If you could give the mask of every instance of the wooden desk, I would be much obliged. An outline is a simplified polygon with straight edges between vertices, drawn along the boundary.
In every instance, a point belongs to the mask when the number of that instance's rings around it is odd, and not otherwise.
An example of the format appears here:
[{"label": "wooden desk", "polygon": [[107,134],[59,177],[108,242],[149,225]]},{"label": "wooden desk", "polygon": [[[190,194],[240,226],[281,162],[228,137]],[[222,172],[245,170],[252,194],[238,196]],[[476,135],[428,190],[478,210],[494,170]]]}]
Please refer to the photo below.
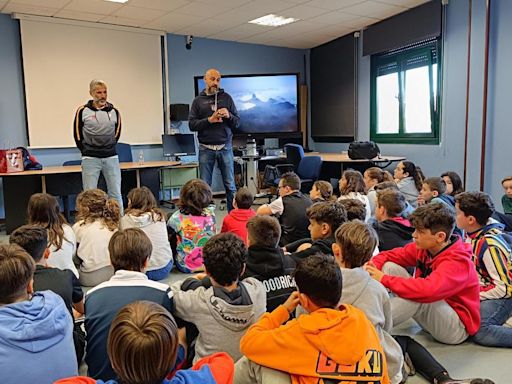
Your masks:
[{"label": "wooden desk", "polygon": [[[71,166],[60,166],[46,167],[38,171],[27,171],[15,173],[0,173],[3,180],[4,201],[6,230],[8,234],[21,225],[26,224],[26,212],[29,199],[32,194],[40,192],[58,195],[72,194],[81,191],[81,164]],[[122,171],[135,171],[135,184],[132,173],[131,179],[125,172],[122,173],[122,179],[129,179],[130,188],[146,185],[151,189],[157,199],[160,189],[159,171],[163,168],[197,168],[197,164],[186,164],[182,165],[178,162],[172,161],[147,161],[142,164],[135,162],[121,162],[120,167]]]}]

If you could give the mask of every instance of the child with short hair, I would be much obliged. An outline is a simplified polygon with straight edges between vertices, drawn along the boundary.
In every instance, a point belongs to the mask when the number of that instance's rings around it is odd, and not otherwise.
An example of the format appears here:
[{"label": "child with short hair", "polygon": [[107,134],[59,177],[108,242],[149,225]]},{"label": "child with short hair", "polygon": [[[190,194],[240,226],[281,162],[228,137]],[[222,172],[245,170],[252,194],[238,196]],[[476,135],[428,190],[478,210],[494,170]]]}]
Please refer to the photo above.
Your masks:
[{"label": "child with short hair", "polygon": [[375,221],[371,224],[377,233],[379,240],[379,251],[386,251],[398,247],[402,247],[411,242],[412,242],[412,234],[414,230],[409,220],[402,217],[401,215],[406,206],[406,200],[402,193],[396,189],[386,189],[377,191],[377,207],[375,211]]},{"label": "child with short hair", "polygon": [[333,195],[333,188],[332,184],[326,181],[322,180],[316,180],[313,184],[312,188],[309,195],[313,203],[328,201],[334,200],[335,198]]},{"label": "child with short hair", "polygon": [[308,229],[309,221],[306,215],[307,208],[312,205],[311,199],[300,191],[301,182],[299,176],[292,172],[282,174],[278,187],[279,198],[269,204],[265,204],[259,207],[257,211],[257,215],[275,215],[279,220],[282,227],[280,245],[282,246],[308,237],[309,233]]},{"label": "child with short hair", "polygon": [[367,194],[370,205],[371,213],[372,218],[375,214],[375,210],[377,201],[377,197],[375,189],[375,185],[384,182],[392,182],[394,181],[393,177],[389,171],[386,171],[378,167],[370,167],[364,171],[363,176],[364,182],[367,190]]},{"label": "child with short hair", "polygon": [[120,210],[118,202],[115,199],[109,198],[105,192],[99,189],[92,189],[81,192],[77,198],[77,209],[76,222],[72,227],[75,234],[78,245],[77,252],[77,257],[80,261],[79,274],[79,279],[82,286],[95,286],[107,280],[113,275],[114,271],[110,262],[108,251],[108,246],[110,239],[118,228],[120,216]]},{"label": "child with short hair", "polygon": [[431,203],[442,203],[447,205],[448,207],[453,208],[455,207],[455,202],[454,197],[446,193],[447,189],[446,184],[443,178],[439,177],[431,177],[424,180],[422,186],[420,193],[418,197],[418,206]]},{"label": "child with short hair", "polygon": [[[108,356],[116,373],[117,379],[108,381],[109,384],[152,383],[170,384],[193,383],[216,384],[231,384],[234,372],[233,360],[225,353],[214,354],[198,361],[191,369],[176,371],[171,379],[170,376],[178,356],[179,342],[178,329],[175,321],[171,314],[159,304],[147,301],[137,301],[123,307],[114,318],[110,327],[108,342]],[[106,384],[101,380],[96,380],[86,377],[73,377],[57,381],[56,384]]]},{"label": "child with short hair", "polygon": [[[33,280],[34,291],[44,291],[49,290],[60,296],[63,300],[71,316],[74,321],[73,310],[74,308],[81,316],[84,312],[83,292],[77,277],[68,269],[63,270],[58,268],[54,268],[47,265],[47,261],[49,257],[48,238],[47,230],[42,227],[35,225],[25,225],[18,228],[10,235],[9,242],[20,246],[30,255],[36,264]],[[75,324],[73,332],[73,338],[77,360],[80,365],[84,354],[85,342],[85,336],[79,324]]]},{"label": "child with short hair", "polygon": [[417,201],[423,182],[424,177],[422,171],[413,162],[407,161],[402,161],[396,166],[394,173],[394,177],[398,188],[404,195],[407,201],[415,208],[417,207]]},{"label": "child with short hair", "polygon": [[503,179],[501,183],[505,193],[502,197],[501,200],[504,213],[508,215],[512,215],[512,176],[508,176],[504,178]]},{"label": "child with short hair", "polygon": [[[396,190],[402,193],[395,182],[383,182],[378,184],[374,186],[374,188],[376,192],[386,189],[391,189]],[[405,208],[403,212],[402,212],[400,216],[407,219],[414,211],[415,208],[406,200],[405,203]]]},{"label": "child with short hair", "polygon": [[254,323],[266,310],[266,300],[265,289],[262,283],[257,279],[250,277],[239,280],[245,268],[246,258],[246,250],[245,245],[239,237],[231,233],[222,233],[212,237],[203,248],[204,265],[208,279],[199,276],[202,280],[193,277],[173,285],[173,314],[183,320],[194,324],[199,332],[195,345],[195,353],[194,362],[211,354],[221,351],[225,351],[236,361],[241,357],[239,341],[250,325]]},{"label": "child with short hair", "polygon": [[28,223],[41,226],[48,231],[49,247],[50,254],[47,260],[48,265],[56,268],[67,269],[73,272],[78,279],[79,275],[77,269],[73,261],[77,247],[75,235],[71,227],[61,213],[59,204],[57,200],[54,196],[44,193],[36,193],[30,197],[27,210]]},{"label": "child with short hair", "polygon": [[107,353],[107,347],[108,329],[117,312],[126,305],[139,300],[146,300],[158,303],[170,311],[172,294],[169,285],[149,280],[145,273],[152,251],[152,244],[150,238],[139,228],[129,228],[124,230],[120,230],[113,234],[108,246],[108,250],[115,273],[109,280],[88,291],[85,300],[85,328],[87,336],[86,356],[85,360],[87,364],[89,375],[97,379],[107,380],[116,378],[115,373],[111,366]]},{"label": "child with short hair", "polygon": [[291,259],[285,256],[281,247],[279,247],[279,241],[281,233],[281,228],[277,219],[271,216],[263,216],[257,215],[249,220],[247,224],[248,240],[247,258],[245,271],[241,278],[254,277],[263,283],[266,293],[267,307],[267,311],[272,311],[286,300],[290,293],[295,290],[295,284],[291,276],[295,266],[295,262]]},{"label": "child with short hair", "polygon": [[[240,347],[246,358],[241,359],[235,366],[235,382],[242,384],[257,382],[261,382],[261,370],[254,369],[255,364],[290,374],[292,383],[347,382],[361,382],[369,380],[367,374],[371,374],[371,382],[384,384],[389,383],[387,362],[374,327],[361,310],[347,304],[339,304],[342,291],[342,275],[332,256],[317,254],[302,260],[297,266],[294,275],[298,290],[290,295],[287,301],[271,313],[267,313],[255,324],[250,328],[240,342]],[[288,319],[299,303],[309,312],[296,319]],[[365,374],[360,368],[364,361]],[[274,379],[273,383],[280,382]]]},{"label": "child with short hair", "polygon": [[173,256],[168,237],[165,213],[157,207],[157,203],[153,194],[149,188],[144,186],[139,188],[135,188],[130,191],[128,195],[128,206],[120,222],[120,229],[135,228],[139,228],[144,231],[151,241],[153,249],[146,272],[147,276],[152,280],[161,280],[168,276],[173,266]]},{"label": "child with short hair", "polygon": [[347,216],[347,221],[357,220],[366,221],[366,217],[367,213],[365,204],[359,200],[355,199],[342,199],[337,202],[345,208]]},{"label": "child with short hair", "polygon": [[177,204],[178,208],[169,219],[167,223],[170,232],[171,244],[176,244],[174,254],[175,264],[179,271],[189,273],[204,270],[202,249],[205,244],[216,232],[216,228],[215,207],[212,203],[212,192],[208,184],[199,179],[191,179],[181,189],[180,194],[180,198]]},{"label": "child with short hair", "polygon": [[456,216],[458,226],[467,232],[467,237],[471,242],[473,253],[472,258],[480,280],[480,302],[481,325],[479,330],[472,339],[478,344],[497,347],[512,347],[512,329],[503,325],[512,315],[512,263],[511,259],[512,249],[503,234],[503,225],[490,219],[494,211],[494,205],[489,195],[482,192],[464,192],[456,196]]},{"label": "child with short hair", "polygon": [[[452,236],[455,220],[453,211],[444,204],[435,203],[418,207],[411,217],[411,222],[415,229],[413,236],[414,242],[393,250],[381,252],[366,264],[365,268],[373,278],[380,282],[395,295],[391,300],[393,323],[396,326],[411,318],[417,321],[422,328],[430,333],[434,339],[447,344],[459,344],[478,331],[480,324],[479,303],[479,287],[478,278],[471,257],[471,250],[469,244],[464,244],[458,236]],[[416,267],[414,276],[411,278],[405,267]]]},{"label": "child with short hair", "polygon": [[242,187],[237,190],[233,204],[234,209],[230,211],[223,221],[221,232],[230,232],[238,235],[247,245],[247,230],[246,226],[249,219],[250,219],[257,214],[251,207],[254,201],[254,197],[248,188]]},{"label": "child with short hair", "polygon": [[286,245],[284,250],[291,253],[290,256],[297,262],[309,256],[320,252],[326,254],[332,254],[332,245],[335,241],[334,234],[338,227],[347,221],[347,215],[342,203],[335,201],[327,202],[316,203],[307,209],[306,213],[310,222],[309,229],[311,237],[294,242]]},{"label": "child with short hair", "polygon": [[459,193],[464,192],[462,181],[460,177],[456,172],[452,171],[445,171],[441,176],[445,182],[446,184],[446,191],[445,193],[454,197]]},{"label": "child with short hair", "polygon": [[35,292],[33,286],[33,277],[35,269],[34,261],[28,253],[16,244],[0,245],[0,370],[3,383],[37,383],[50,384],[61,378],[76,375],[78,370],[73,341],[73,325],[71,317],[63,301],[58,295],[51,291]]},{"label": "child with short hair", "polygon": [[369,200],[366,194],[366,188],[364,180],[362,174],[358,171],[350,169],[344,171],[339,182],[340,197],[339,195],[338,201],[346,199],[355,199],[361,201],[365,206],[365,221],[369,220],[371,216],[371,212]]}]

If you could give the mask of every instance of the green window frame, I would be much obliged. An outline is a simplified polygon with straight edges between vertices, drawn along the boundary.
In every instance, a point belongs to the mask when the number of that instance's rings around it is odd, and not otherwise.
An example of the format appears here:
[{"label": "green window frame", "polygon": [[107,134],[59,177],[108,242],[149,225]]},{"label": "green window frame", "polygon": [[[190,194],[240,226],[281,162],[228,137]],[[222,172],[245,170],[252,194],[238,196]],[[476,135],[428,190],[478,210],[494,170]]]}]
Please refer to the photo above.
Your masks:
[{"label": "green window frame", "polygon": [[[372,141],[383,143],[440,144],[441,89],[442,79],[441,66],[441,38],[437,38],[396,50],[371,56],[371,80],[370,135]],[[407,102],[411,106],[408,111]]]}]

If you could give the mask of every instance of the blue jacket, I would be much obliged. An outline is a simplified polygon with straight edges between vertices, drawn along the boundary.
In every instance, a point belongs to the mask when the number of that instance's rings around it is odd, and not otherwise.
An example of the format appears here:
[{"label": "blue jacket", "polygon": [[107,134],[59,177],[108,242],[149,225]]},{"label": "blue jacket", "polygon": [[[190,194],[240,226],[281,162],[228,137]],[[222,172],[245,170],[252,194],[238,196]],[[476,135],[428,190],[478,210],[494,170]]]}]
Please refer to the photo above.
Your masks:
[{"label": "blue jacket", "polygon": [[2,384],[11,384],[30,383],[49,384],[60,378],[76,375],[78,371],[73,340],[73,322],[70,314],[61,298],[51,291],[36,292],[30,300],[0,306],[0,375]]}]

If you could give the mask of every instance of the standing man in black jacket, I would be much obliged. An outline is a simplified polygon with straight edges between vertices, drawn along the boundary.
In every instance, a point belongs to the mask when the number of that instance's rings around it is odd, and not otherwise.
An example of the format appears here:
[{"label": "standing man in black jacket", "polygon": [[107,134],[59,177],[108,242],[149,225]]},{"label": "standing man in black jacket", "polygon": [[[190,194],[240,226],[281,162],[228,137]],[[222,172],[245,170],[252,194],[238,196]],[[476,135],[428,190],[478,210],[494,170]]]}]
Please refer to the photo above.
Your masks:
[{"label": "standing man in black jacket", "polygon": [[211,186],[213,170],[216,162],[221,172],[226,195],[228,211],[232,210],[233,199],[236,191],[234,179],[234,170],[232,144],[232,130],[238,128],[240,120],[236,107],[230,95],[226,93],[220,87],[221,73],[215,69],[209,69],[204,76],[206,87],[193,101],[189,116],[189,130],[198,132],[199,148],[199,167],[201,179]]},{"label": "standing man in black jacket", "polygon": [[111,103],[107,102],[107,86],[105,82],[96,79],[91,81],[89,91],[92,99],[78,109],[75,115],[73,130],[75,142],[82,155],[82,181],[84,190],[97,188],[100,173],[102,173],[106,181],[109,197],[116,199],[123,214],[123,202],[121,194],[121,174],[118,155],[115,148],[121,133],[121,117],[118,110]]}]

